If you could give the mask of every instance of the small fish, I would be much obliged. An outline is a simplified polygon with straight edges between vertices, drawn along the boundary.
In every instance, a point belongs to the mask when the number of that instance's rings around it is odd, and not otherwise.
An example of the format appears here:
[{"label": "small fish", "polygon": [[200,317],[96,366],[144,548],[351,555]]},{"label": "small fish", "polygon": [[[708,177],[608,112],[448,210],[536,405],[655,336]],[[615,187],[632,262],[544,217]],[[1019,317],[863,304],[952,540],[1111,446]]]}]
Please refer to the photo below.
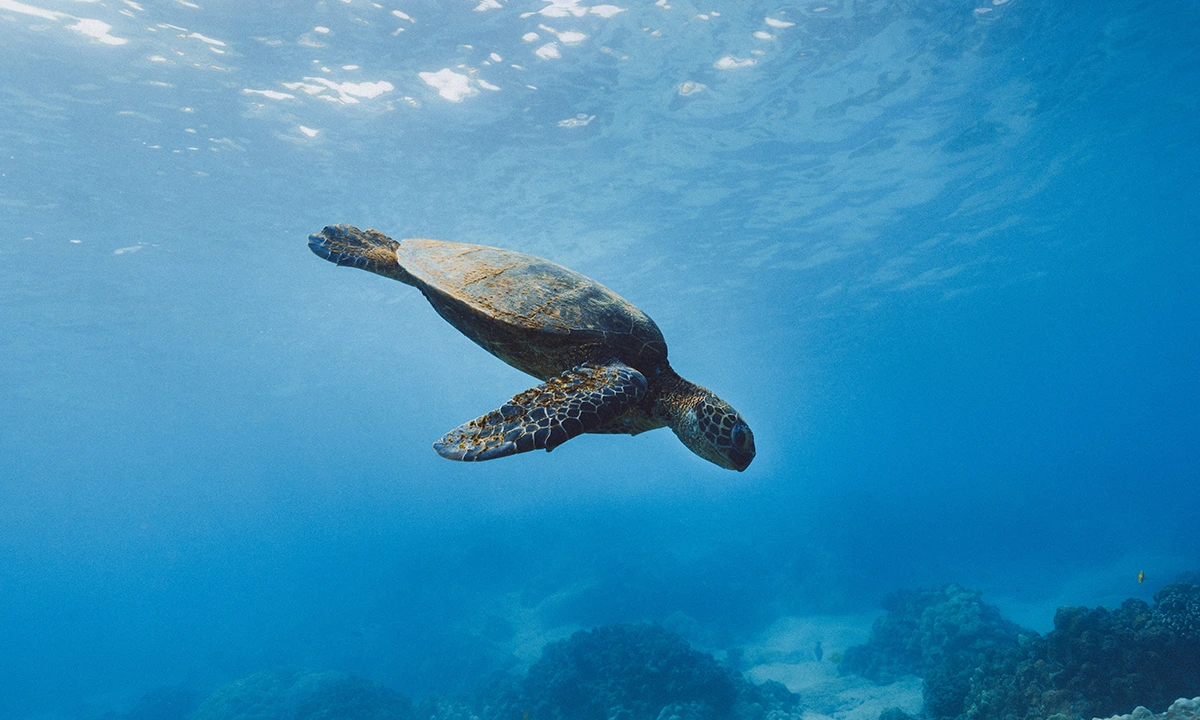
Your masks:
[{"label": "small fish", "polygon": [[1143,583],[1145,575],[1144,571],[1139,571],[1138,575],[1137,576],[1137,580],[1139,584]]}]

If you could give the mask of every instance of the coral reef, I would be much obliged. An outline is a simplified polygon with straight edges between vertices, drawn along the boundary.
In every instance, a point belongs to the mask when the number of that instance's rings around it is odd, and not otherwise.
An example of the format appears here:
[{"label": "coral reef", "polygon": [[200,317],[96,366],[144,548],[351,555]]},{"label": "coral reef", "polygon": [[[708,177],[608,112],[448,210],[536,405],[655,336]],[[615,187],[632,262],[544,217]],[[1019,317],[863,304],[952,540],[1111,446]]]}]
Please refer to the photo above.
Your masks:
[{"label": "coral reef", "polygon": [[1137,705],[1164,709],[1177,698],[1194,696],[1200,691],[1200,586],[1179,582],[1157,592],[1153,608],[1138,599],[1127,600],[1118,609],[1061,607],[1055,617],[1055,628],[1045,636],[1025,635],[1016,647],[993,654],[972,675],[963,715],[968,720],[1030,720],[1058,715],[1079,718],[1105,717]]},{"label": "coral reef", "polygon": [[1200,694],[1200,585],[1183,582],[1165,587],[1154,596],[1154,606],[1132,598],[1116,609],[1068,607],[1058,609],[1053,630],[1044,636],[1024,631],[1000,616],[998,609],[981,601],[979,593],[950,584],[938,591],[902,591],[887,598],[887,615],[877,621],[867,644],[848,649],[839,671],[860,674],[879,683],[891,682],[901,674],[918,674],[924,677],[924,715],[932,720],[1068,720],[1109,716],[1136,705],[1165,710],[1175,699]]},{"label": "coral reef", "polygon": [[625,707],[632,718],[657,717],[660,710],[672,703],[689,703],[705,709],[695,710],[703,716],[728,714],[737,694],[733,676],[708,655],[692,650],[686,641],[660,627],[617,625],[576,633],[571,639],[547,645],[539,661],[532,666],[523,684],[523,690],[537,718],[606,718],[611,708]]},{"label": "coral reef", "polygon": [[502,674],[485,683],[472,697],[427,698],[414,708],[406,698],[374,682],[341,673],[259,673],[222,686],[205,698],[186,720],[476,720],[799,720],[798,697],[777,681],[755,686],[708,654],[693,650],[683,638],[656,625],[613,625],[577,633],[568,639],[547,645],[524,679]]},{"label": "coral reef", "polygon": [[849,648],[839,666],[839,673],[854,673],[881,684],[890,683],[904,675],[919,675],[925,678],[925,713],[931,717],[954,717],[962,711],[972,675],[989,651],[1015,644],[1021,628],[1002,617],[998,608],[982,601],[980,592],[949,584],[937,590],[903,590],[890,595],[883,601],[887,614],[876,621],[867,644]]},{"label": "coral reef", "polygon": [[413,720],[411,702],[397,693],[365,679],[340,673],[278,673],[263,672],[228,684],[216,690],[190,715],[189,720],[341,720],[347,718],[358,720]]},{"label": "coral reef", "polygon": [[949,584],[937,590],[904,590],[888,595],[883,604],[887,614],[876,621],[867,644],[848,648],[840,665],[840,672],[857,674],[879,683],[888,683],[904,675],[923,675],[935,667],[942,671],[949,666],[962,665],[973,668],[987,651],[1014,643],[1022,628],[1002,617],[998,608],[982,601],[980,592]]},{"label": "coral reef", "polygon": [[[1152,605],[1132,598],[1116,608],[1061,607],[1048,634],[1023,631],[980,598],[980,593],[950,584],[938,590],[896,592],[886,600],[887,614],[875,622],[868,643],[847,649],[836,673],[863,675],[843,682],[889,684],[904,676],[922,676],[925,720],[1200,720],[1200,696],[1200,675],[1200,584],[1179,582],[1159,590]],[[751,683],[735,669],[690,646],[682,637],[656,624],[602,626],[547,645],[523,678],[500,673],[468,697],[428,698],[415,707],[407,698],[371,681],[340,673],[262,672],[222,686],[201,701],[189,689],[168,689],[146,695],[126,715],[107,714],[107,720],[522,720],[799,720],[820,706],[820,694],[806,689],[807,705],[779,682]],[[915,720],[891,701],[866,710],[883,720]],[[916,679],[906,679],[909,686],[905,709],[915,711]],[[821,666],[820,654],[815,650],[806,665]],[[853,710],[864,718],[860,694]]]},{"label": "coral reef", "polygon": [[1180,698],[1173,702],[1165,712],[1156,715],[1143,706],[1136,707],[1130,714],[1116,715],[1104,720],[1200,720],[1200,697],[1195,697],[1191,699]]},{"label": "coral reef", "polygon": [[1164,588],[1154,595],[1155,604],[1151,612],[1151,621],[1153,625],[1184,642],[1200,642],[1200,581],[1175,583]]},{"label": "coral reef", "polygon": [[693,650],[685,640],[657,625],[616,625],[578,632],[569,639],[547,645],[524,679],[498,679],[468,700],[429,699],[418,706],[417,716],[434,720],[639,720],[789,720],[799,718],[798,697],[775,681],[756,686],[716,661],[711,655]]}]

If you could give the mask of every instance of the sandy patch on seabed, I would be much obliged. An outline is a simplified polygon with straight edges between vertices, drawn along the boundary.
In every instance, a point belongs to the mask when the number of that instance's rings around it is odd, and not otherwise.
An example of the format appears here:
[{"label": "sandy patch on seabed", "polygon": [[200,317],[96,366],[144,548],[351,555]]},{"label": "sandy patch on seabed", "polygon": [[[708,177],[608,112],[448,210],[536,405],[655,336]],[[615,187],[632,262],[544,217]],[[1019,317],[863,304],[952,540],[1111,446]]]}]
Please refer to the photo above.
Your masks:
[{"label": "sandy patch on seabed", "polygon": [[743,648],[743,660],[748,667],[746,677],[753,682],[778,681],[800,696],[805,720],[876,720],[881,712],[889,708],[898,708],[911,715],[918,715],[922,708],[922,679],[911,675],[889,685],[879,686],[858,676],[839,676],[837,661],[849,646],[866,643],[875,614],[858,616],[817,616],[781,618],[754,641]]}]

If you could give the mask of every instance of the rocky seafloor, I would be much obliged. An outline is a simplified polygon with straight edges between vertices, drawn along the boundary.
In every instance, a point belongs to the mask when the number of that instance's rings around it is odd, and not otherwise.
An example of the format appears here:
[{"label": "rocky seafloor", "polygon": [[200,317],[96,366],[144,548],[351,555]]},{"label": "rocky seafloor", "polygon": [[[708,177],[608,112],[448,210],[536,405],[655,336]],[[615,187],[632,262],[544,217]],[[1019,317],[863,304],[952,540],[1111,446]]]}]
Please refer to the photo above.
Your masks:
[{"label": "rocky seafloor", "polygon": [[374,681],[334,672],[276,671],[254,674],[204,693],[173,689],[144,696],[128,713],[105,715],[106,720],[819,720],[1091,720],[1200,720],[1200,584],[1180,582],[1161,589],[1151,604],[1131,598],[1116,608],[1059,607],[1052,631],[1042,634],[1018,627],[978,593],[955,585],[893,593],[864,641],[827,650],[793,626],[784,634],[797,642],[761,642],[748,651],[714,654],[697,650],[679,635],[652,624],[602,626],[547,645],[524,675],[500,674],[466,695],[412,700]]}]

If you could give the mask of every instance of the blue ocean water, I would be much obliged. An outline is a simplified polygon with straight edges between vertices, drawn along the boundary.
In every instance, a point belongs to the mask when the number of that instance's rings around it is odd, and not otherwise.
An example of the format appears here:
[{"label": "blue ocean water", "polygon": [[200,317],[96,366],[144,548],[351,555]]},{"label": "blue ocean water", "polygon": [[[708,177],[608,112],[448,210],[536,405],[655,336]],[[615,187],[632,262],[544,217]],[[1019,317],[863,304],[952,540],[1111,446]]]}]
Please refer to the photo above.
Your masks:
[{"label": "blue ocean water", "polygon": [[[165,687],[207,688],[272,667],[301,667],[357,674],[415,697],[468,690],[493,672],[526,668],[544,644],[578,629],[628,621],[664,621],[707,649],[738,648],[784,617],[870,615],[888,591],[956,582],[978,588],[1022,624],[1046,630],[1056,607],[1146,599],[1180,573],[1200,569],[1200,44],[1200,7],[1191,2],[981,0],[757,2],[667,0],[587,6],[582,0],[0,1],[0,717],[88,718],[127,710],[140,695]],[[745,473],[729,473],[690,454],[670,432],[578,438],[556,450],[478,464],[448,463],[429,448],[441,434],[534,384],[454,331],[411,287],[318,260],[305,246],[308,234],[343,221],[391,234],[495,245],[543,256],[597,279],[649,313],[666,335],[675,369],[738,407],[754,430],[759,456]]]}]

